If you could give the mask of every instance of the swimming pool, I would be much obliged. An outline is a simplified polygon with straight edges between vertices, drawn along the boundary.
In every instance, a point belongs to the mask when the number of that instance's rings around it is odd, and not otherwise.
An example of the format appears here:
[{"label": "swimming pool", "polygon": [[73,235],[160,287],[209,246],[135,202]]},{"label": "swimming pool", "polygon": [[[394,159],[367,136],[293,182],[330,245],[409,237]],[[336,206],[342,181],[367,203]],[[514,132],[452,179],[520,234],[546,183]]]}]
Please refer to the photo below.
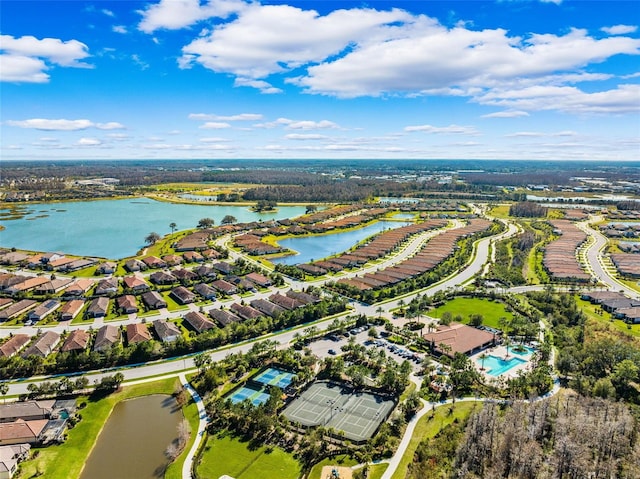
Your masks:
[{"label": "swimming pool", "polygon": [[246,400],[249,400],[255,406],[265,403],[269,398],[269,394],[244,386],[238,390],[233,393],[229,398],[233,404],[236,404]]},{"label": "swimming pool", "polygon": [[294,374],[275,368],[268,368],[253,378],[251,379],[254,381],[261,384],[277,386],[282,389],[283,389],[290,385],[294,376]]},{"label": "swimming pool", "polygon": [[480,362],[486,369],[488,374],[492,376],[499,376],[510,370],[518,365],[525,364],[527,361],[518,357],[512,357],[506,360],[496,356],[490,355],[486,357],[483,364],[482,360]]},{"label": "swimming pool", "polygon": [[[529,356],[533,354],[537,351],[536,349],[528,346],[518,344],[509,348],[509,352],[519,356]],[[519,351],[515,348],[524,348],[524,351]]]}]

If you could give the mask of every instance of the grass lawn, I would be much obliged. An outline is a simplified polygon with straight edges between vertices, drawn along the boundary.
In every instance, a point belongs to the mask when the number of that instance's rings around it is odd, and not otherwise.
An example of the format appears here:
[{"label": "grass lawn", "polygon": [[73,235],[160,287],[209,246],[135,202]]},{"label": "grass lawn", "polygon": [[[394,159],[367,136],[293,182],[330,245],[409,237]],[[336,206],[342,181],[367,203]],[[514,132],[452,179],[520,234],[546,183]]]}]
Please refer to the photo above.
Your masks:
[{"label": "grass lawn", "polygon": [[510,217],[509,214],[510,205],[500,205],[494,207],[489,211],[489,215],[490,215],[497,218],[505,219]]},{"label": "grass lawn", "polygon": [[248,444],[228,435],[222,436],[209,436],[197,468],[198,476],[204,478],[217,478],[225,474],[229,475],[237,479],[263,479],[267,478],[290,479],[297,479],[301,474],[301,465],[294,459],[292,455],[278,448],[269,449],[263,445],[250,451]]},{"label": "grass lawn", "polygon": [[388,464],[378,464],[374,465],[369,466],[369,472],[368,479],[380,479],[388,467]]},{"label": "grass lawn", "polygon": [[499,317],[513,318],[513,314],[507,311],[503,303],[483,298],[468,298],[460,297],[447,302],[443,305],[429,312],[429,316],[433,317],[440,318],[445,311],[449,311],[453,316],[462,315],[464,323],[468,323],[469,315],[474,314],[481,314],[484,318],[483,325],[500,329],[499,322]]},{"label": "grass lawn", "polygon": [[640,338],[640,324],[633,324],[630,329],[627,324],[622,320],[613,318],[612,314],[604,311],[600,314],[596,313],[596,311],[602,311],[599,307],[587,301],[582,300],[576,295],[576,301],[578,305],[582,310],[586,316],[599,322],[602,322],[607,324],[619,331],[625,334],[639,338]]},{"label": "grass lawn", "polygon": [[450,405],[445,405],[441,406],[436,409],[433,419],[430,413],[428,413],[420,419],[415,429],[410,442],[395,472],[391,479],[402,479],[406,477],[409,464],[413,461],[415,452],[418,446],[422,440],[433,437],[444,427],[452,422],[456,419],[462,419],[468,416],[477,405],[479,403],[473,402],[459,402],[453,405],[453,412],[450,414]]},{"label": "grass lawn", "polygon": [[75,479],[79,477],[80,473],[99,434],[114,406],[119,402],[126,399],[153,394],[171,394],[174,390],[177,378],[170,378],[165,380],[124,387],[119,391],[97,401],[92,401],[83,396],[78,399],[78,404],[86,400],[87,406],[79,411],[83,419],[72,429],[68,431],[68,438],[63,444],[51,446],[36,450],[40,453],[36,458],[22,463],[21,472],[16,478],[21,479],[35,477],[39,475],[48,479]]},{"label": "grass lawn", "polygon": [[358,463],[355,459],[348,455],[343,454],[324,459],[313,466],[310,472],[307,477],[310,479],[326,479],[321,477],[322,468],[329,465],[336,466],[346,467],[350,467]]}]

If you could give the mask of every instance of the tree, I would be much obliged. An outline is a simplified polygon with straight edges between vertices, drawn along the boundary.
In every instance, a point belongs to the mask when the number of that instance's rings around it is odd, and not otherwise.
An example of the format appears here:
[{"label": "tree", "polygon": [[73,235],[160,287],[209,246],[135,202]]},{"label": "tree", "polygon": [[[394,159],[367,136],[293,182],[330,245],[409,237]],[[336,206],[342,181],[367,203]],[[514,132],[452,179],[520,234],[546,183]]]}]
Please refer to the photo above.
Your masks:
[{"label": "tree", "polygon": [[237,222],[237,218],[235,216],[231,215],[227,215],[221,220],[221,224],[224,225],[232,224]]},{"label": "tree", "polygon": [[200,354],[194,357],[194,363],[197,368],[198,368],[199,374],[202,374],[203,372],[206,368],[211,362],[211,358],[209,355],[205,354]]},{"label": "tree", "polygon": [[6,396],[9,390],[9,385],[6,383],[0,383],[0,393],[3,397],[3,402],[7,401],[6,400]]},{"label": "tree", "polygon": [[215,221],[211,218],[203,218],[201,219],[200,219],[197,225],[198,228],[202,229],[211,228],[215,223]]},{"label": "tree", "polygon": [[481,370],[485,371],[484,364],[484,363],[488,356],[486,353],[482,353],[480,356],[481,362]]},{"label": "tree", "polygon": [[145,238],[145,243],[152,245],[156,243],[157,241],[161,239],[161,237],[158,233],[154,232],[150,232]]},{"label": "tree", "polygon": [[307,205],[306,208],[305,214],[309,214],[314,213],[317,211],[317,206],[313,205]]},{"label": "tree", "polygon": [[171,228],[171,233],[173,234],[177,227],[177,224],[174,222],[173,222],[169,224],[170,230]]},{"label": "tree", "polygon": [[470,325],[476,327],[481,326],[484,320],[483,315],[479,314],[471,314],[470,317]]}]

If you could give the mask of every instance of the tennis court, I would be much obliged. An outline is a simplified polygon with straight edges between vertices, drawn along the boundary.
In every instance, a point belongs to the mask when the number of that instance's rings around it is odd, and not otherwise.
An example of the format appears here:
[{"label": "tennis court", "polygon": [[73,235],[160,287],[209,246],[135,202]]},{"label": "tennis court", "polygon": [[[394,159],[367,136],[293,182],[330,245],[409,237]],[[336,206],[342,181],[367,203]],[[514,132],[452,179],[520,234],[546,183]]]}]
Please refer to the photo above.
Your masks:
[{"label": "tennis court", "polygon": [[254,381],[266,385],[272,385],[284,389],[291,384],[294,374],[275,368],[270,368],[266,369],[260,373],[256,376],[251,379]]},{"label": "tennis court", "polygon": [[271,397],[267,393],[244,386],[233,393],[229,398],[233,404],[239,403],[246,400],[250,400],[253,405],[256,406],[264,403]]},{"label": "tennis court", "polygon": [[288,420],[299,423],[305,427],[309,427],[321,425],[328,428],[332,428],[346,438],[357,442],[366,440],[373,436],[378,427],[388,416],[395,406],[395,401],[372,393],[362,392],[355,392],[340,384],[324,382],[316,382],[287,406],[283,413]]}]

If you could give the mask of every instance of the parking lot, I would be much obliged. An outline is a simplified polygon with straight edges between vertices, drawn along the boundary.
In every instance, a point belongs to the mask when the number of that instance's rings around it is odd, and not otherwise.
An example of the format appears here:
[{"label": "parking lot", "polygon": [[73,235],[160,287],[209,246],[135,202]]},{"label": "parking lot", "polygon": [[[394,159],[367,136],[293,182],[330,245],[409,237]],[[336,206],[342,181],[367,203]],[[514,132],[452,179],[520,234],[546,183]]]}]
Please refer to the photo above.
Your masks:
[{"label": "parking lot", "polygon": [[420,365],[423,358],[424,354],[411,352],[404,346],[394,344],[388,341],[383,336],[385,330],[381,327],[376,327],[379,337],[376,339],[369,337],[369,327],[362,327],[360,328],[354,328],[346,332],[346,336],[331,335],[329,334],[319,339],[312,342],[308,345],[313,354],[321,358],[340,355],[344,353],[342,347],[347,345],[351,337],[355,337],[355,343],[362,345],[368,348],[378,348],[384,350],[387,355],[391,357],[399,363],[408,360],[412,365],[415,372],[421,369]]}]

